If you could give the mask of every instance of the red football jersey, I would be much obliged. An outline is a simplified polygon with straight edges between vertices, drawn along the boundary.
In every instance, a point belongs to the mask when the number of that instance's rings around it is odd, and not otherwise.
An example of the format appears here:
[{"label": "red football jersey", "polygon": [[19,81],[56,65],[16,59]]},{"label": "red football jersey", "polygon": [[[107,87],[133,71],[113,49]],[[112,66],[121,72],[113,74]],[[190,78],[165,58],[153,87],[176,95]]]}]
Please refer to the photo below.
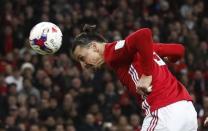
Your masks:
[{"label": "red football jersey", "polygon": [[[124,40],[114,42],[106,44],[104,52],[104,59],[107,65],[115,71],[122,84],[127,88],[130,93],[137,97],[138,101],[142,102],[142,107],[146,112],[146,114],[160,108],[181,100],[192,100],[188,92],[184,86],[172,75],[165,63],[159,56],[163,57],[167,56],[168,57],[174,58],[182,56],[184,52],[183,46],[179,44],[165,44],[153,43],[151,38],[152,38],[150,30],[145,28],[135,32],[131,34]],[[145,96],[141,96],[136,93],[136,88],[135,84],[140,78],[142,74],[148,75],[152,75],[152,91],[149,95]]]}]

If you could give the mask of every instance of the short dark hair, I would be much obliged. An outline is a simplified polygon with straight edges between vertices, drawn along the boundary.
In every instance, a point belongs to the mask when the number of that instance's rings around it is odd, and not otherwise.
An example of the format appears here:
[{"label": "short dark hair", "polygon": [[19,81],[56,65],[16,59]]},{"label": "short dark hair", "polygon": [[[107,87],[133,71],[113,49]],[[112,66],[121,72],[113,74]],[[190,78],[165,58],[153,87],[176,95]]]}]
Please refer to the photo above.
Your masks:
[{"label": "short dark hair", "polygon": [[79,46],[86,46],[93,41],[102,42],[107,42],[104,37],[95,31],[96,25],[91,25],[85,24],[83,28],[83,32],[77,35],[74,40],[72,44],[71,53],[73,53],[76,47]]}]

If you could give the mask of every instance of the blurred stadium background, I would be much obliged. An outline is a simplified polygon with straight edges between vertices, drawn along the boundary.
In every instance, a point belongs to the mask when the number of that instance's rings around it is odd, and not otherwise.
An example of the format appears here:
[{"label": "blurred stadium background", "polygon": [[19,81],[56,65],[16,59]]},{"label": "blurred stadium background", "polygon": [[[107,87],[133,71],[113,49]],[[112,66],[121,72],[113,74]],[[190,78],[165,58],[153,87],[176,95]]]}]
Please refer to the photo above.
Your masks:
[{"label": "blurred stadium background", "polygon": [[[148,27],[152,29],[154,40],[167,43],[172,42],[182,43],[186,49],[186,53],[184,58],[174,64],[169,64],[170,69],[187,88],[191,94],[194,100],[194,104],[198,114],[199,131],[204,131],[208,130],[203,125],[203,120],[208,114],[208,0],[0,0],[0,130],[3,131],[134,131],[139,131],[144,117],[134,98],[129,95],[115,76],[110,70],[104,69],[94,73],[80,69],[79,65],[70,58],[69,51],[73,37],[82,32],[81,28],[85,23],[97,25],[98,32],[102,34],[110,41],[118,40],[123,38],[131,32],[139,28]],[[50,21],[56,24],[61,28],[64,35],[62,48],[55,55],[47,56],[41,56],[34,53],[28,46],[28,37],[30,29],[37,23],[42,21]]]}]

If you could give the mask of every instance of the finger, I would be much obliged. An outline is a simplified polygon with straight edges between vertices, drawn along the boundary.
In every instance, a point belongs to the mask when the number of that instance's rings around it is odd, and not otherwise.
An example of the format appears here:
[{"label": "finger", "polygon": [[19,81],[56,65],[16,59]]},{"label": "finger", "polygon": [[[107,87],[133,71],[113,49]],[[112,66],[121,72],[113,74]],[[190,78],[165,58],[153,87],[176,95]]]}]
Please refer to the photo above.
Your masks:
[{"label": "finger", "polygon": [[151,92],[152,90],[152,85],[151,85],[147,88],[147,92]]},{"label": "finger", "polygon": [[149,95],[151,93],[149,92],[145,89],[143,90],[142,90],[144,94]]},{"label": "finger", "polygon": [[149,94],[152,90],[152,86],[148,86],[150,87],[142,87],[140,88],[144,93]]},{"label": "finger", "polygon": [[148,94],[144,91],[140,89],[136,91],[138,94],[144,96],[142,95],[146,95]]},{"label": "finger", "polygon": [[149,92],[153,91],[152,90],[152,85],[147,84],[143,84],[139,82],[138,81],[138,85],[136,85],[140,88],[143,88],[147,90]]}]

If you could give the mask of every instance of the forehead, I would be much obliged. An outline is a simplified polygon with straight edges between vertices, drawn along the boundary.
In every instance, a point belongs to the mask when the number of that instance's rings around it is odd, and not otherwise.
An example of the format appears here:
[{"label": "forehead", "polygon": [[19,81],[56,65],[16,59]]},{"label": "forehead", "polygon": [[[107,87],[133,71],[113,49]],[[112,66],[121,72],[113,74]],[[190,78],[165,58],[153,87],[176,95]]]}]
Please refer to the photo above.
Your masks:
[{"label": "forehead", "polygon": [[88,49],[80,46],[77,46],[75,49],[73,54],[76,59],[78,56],[79,56],[84,54],[87,50]]}]

